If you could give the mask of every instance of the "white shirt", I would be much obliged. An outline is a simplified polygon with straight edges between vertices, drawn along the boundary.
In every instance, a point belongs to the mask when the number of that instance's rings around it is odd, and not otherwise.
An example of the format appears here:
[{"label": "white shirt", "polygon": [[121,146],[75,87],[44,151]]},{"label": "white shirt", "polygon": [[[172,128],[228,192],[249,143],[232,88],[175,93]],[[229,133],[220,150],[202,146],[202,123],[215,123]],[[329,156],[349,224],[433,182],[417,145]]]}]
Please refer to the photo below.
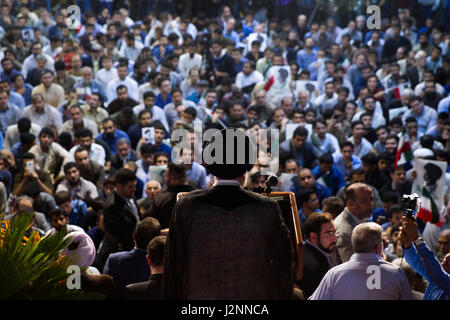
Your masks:
[{"label": "white shirt", "polygon": [[54,126],[59,133],[62,126],[62,117],[60,113],[57,109],[46,104],[44,107],[44,113],[39,113],[35,112],[34,108],[31,104],[24,109],[23,116],[29,119],[34,123],[37,124],[43,128],[49,126]]},{"label": "white shirt", "polygon": [[160,92],[159,88],[151,88],[150,84],[147,82],[139,86],[139,100],[137,101],[143,102],[143,96],[145,92],[150,91],[154,93],[156,97]]},{"label": "white shirt", "polygon": [[[384,261],[377,253],[354,253],[350,260],[331,269],[327,272],[318,287],[309,299],[312,300],[412,300],[412,294],[408,280],[404,272],[397,266],[391,263]],[[378,281],[376,278],[378,271]]]},{"label": "white shirt", "polygon": [[110,81],[107,87],[106,93],[108,97],[108,101],[112,101],[117,98],[117,93],[116,88],[120,85],[125,85],[127,88],[129,97],[137,101],[138,101],[139,97],[139,89],[138,85],[136,81],[128,77],[126,77],[123,81],[119,78],[114,79]]},{"label": "white shirt", "polygon": [[108,70],[104,68],[100,69],[96,74],[95,79],[101,83],[104,88],[107,88],[109,82],[114,79],[118,78],[117,69],[113,67],[112,66],[110,70]]},{"label": "white shirt", "polygon": [[202,57],[199,53],[195,53],[193,58],[191,58],[189,53],[185,53],[180,56],[178,67],[179,72],[180,72],[183,77],[188,77],[189,72],[193,67],[200,69],[202,64]]},{"label": "white shirt", "polygon": [[[98,163],[99,165],[103,166],[105,165],[105,161],[106,155],[104,148],[100,145],[92,142],[89,154],[90,160],[91,160]],[[75,151],[81,146],[79,145],[75,145],[75,146],[71,148],[69,152],[72,156],[74,159],[75,157]]]},{"label": "white shirt", "polygon": [[[151,108],[152,116],[152,120],[154,121],[159,120],[164,126],[167,132],[170,132],[169,127],[165,113],[161,108],[155,105]],[[141,111],[145,109],[145,105],[144,104],[140,104],[134,107],[133,108],[133,112],[138,116]]]},{"label": "white shirt", "polygon": [[361,159],[364,155],[370,152],[371,152],[372,146],[372,145],[368,140],[363,137],[361,141],[360,145],[356,145],[354,141],[354,135],[347,140],[354,144],[354,155],[359,158]]},{"label": "white shirt", "polygon": [[263,76],[260,72],[255,70],[250,74],[249,75],[245,75],[243,71],[239,72],[236,78],[235,85],[239,88],[243,89],[242,88],[253,85],[264,80]]},{"label": "white shirt", "polygon": [[[37,63],[34,55],[33,54],[29,56],[24,60],[24,61],[22,69],[22,75],[26,78],[28,72],[33,69],[37,67]],[[49,70],[55,71],[54,66],[54,59],[50,56],[44,53],[43,54],[47,61],[46,68],[51,69]]]},{"label": "white shirt", "polygon": [[[9,126],[6,132],[4,140],[3,148],[7,150],[8,150],[15,144],[19,142],[20,142],[20,136],[17,123],[13,125]],[[41,130],[41,126],[35,123],[31,123],[31,127],[29,131],[32,134],[36,137],[36,142],[38,142],[38,136]]]}]

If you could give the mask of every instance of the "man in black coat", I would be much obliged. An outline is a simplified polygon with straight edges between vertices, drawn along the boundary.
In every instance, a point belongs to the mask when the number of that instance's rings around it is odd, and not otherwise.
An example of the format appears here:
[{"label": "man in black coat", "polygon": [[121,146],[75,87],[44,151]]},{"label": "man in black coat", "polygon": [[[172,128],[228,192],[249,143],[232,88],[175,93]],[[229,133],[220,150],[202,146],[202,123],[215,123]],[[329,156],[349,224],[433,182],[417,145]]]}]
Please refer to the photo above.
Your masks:
[{"label": "man in black coat", "polygon": [[310,215],[305,222],[303,226],[304,235],[306,240],[304,245],[303,260],[303,275],[302,279],[298,284],[300,288],[303,292],[306,298],[312,295],[320,283],[324,276],[331,267],[331,259],[330,254],[335,247],[337,242],[336,234],[336,230],[334,225],[332,215],[317,212]]},{"label": "man in black coat", "polygon": [[150,267],[151,275],[148,281],[130,284],[125,287],[124,294],[124,298],[128,300],[161,300],[162,290],[162,284],[164,265],[164,255],[166,240],[166,236],[157,236],[148,243],[147,250],[147,254],[146,258]]},{"label": "man in black coat", "polygon": [[133,235],[136,225],[140,218],[137,204],[133,197],[137,183],[136,175],[130,169],[121,168],[115,174],[114,179],[115,189],[111,193],[106,200],[104,208],[104,226],[105,234],[103,242],[99,248],[95,263],[96,267],[102,270],[107,258],[110,253],[121,251],[130,251],[134,246]]},{"label": "man in black coat", "polygon": [[168,166],[164,174],[164,178],[168,188],[164,191],[159,193],[156,197],[148,215],[148,216],[156,218],[160,222],[162,230],[168,228],[172,212],[177,200],[177,194],[180,192],[189,192],[194,189],[188,182],[185,169],[183,165],[177,165],[171,162]]},{"label": "man in black coat", "polygon": [[[243,189],[246,172],[252,168],[250,161],[250,142],[244,131],[230,128],[218,131],[207,144],[203,153],[206,167],[216,180],[213,186],[206,190],[197,190],[183,196],[176,204],[170,221],[163,281],[163,299],[186,299],[191,300],[222,299],[226,300],[243,299],[291,299],[293,290],[294,276],[294,253],[289,231],[283,219],[280,208],[277,202],[269,198]],[[238,164],[237,154],[245,155],[244,164]],[[224,159],[233,149],[234,159]],[[233,140],[236,135],[239,142]]]}]

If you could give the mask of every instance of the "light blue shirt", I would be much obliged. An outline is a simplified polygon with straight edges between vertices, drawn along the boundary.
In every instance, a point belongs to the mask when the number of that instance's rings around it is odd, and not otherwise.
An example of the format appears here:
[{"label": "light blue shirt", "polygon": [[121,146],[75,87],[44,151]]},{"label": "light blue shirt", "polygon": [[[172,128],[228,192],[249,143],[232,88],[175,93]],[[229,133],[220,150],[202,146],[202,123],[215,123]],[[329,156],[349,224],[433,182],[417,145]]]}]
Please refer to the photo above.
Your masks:
[{"label": "light blue shirt", "polygon": [[13,104],[19,107],[20,110],[23,111],[25,107],[25,100],[22,96],[22,95],[16,92],[12,91],[10,91],[9,103]]},{"label": "light blue shirt", "polygon": [[186,172],[187,176],[187,178],[195,183],[196,187],[197,188],[206,189],[206,169],[201,165],[195,162],[192,163],[192,168]]},{"label": "light blue shirt", "polygon": [[311,53],[309,55],[306,51],[306,49],[301,49],[303,50],[298,51],[297,56],[297,62],[299,66],[299,68],[304,69],[308,69],[308,66],[317,59],[317,51],[313,49]]},{"label": "light blue shirt", "polygon": [[418,115],[413,114],[411,109],[405,112],[402,118],[403,124],[407,118],[412,116],[412,117],[416,118],[418,125],[418,131],[423,134],[425,134],[431,127],[437,123],[437,115],[438,115],[437,111],[428,106],[424,106],[422,113]]},{"label": "light blue shirt", "polygon": [[[393,264],[385,261],[377,253],[355,253],[351,256],[350,260],[331,269],[327,272],[316,290],[309,299],[312,300],[412,300],[412,294],[408,280],[405,274],[400,268]],[[377,277],[377,271],[379,276]]]},{"label": "light blue shirt", "polygon": [[[344,175],[345,176],[349,176],[351,172],[351,170],[346,167],[343,160],[343,155],[340,155],[334,158],[334,164],[341,170]],[[352,156],[352,170],[360,169],[362,166],[362,162],[357,156],[353,155]]]}]

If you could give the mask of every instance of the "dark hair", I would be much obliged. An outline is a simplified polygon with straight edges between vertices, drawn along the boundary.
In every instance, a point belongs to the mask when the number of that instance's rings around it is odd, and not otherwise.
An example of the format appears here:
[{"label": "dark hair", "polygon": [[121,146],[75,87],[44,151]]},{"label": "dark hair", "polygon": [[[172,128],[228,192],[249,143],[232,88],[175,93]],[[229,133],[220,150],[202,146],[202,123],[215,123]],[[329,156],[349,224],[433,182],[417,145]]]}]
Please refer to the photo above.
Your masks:
[{"label": "dark hair", "polygon": [[43,127],[45,128],[42,128],[39,134],[39,138],[40,137],[45,134],[46,135],[51,136],[49,137],[54,138],[54,135],[53,130],[48,127]]},{"label": "dark hair", "polygon": [[125,185],[129,182],[133,182],[136,181],[136,176],[134,172],[128,169],[124,168],[121,168],[117,170],[114,176],[114,180],[115,184]]},{"label": "dark hair", "polygon": [[298,126],[300,127],[298,127],[294,130],[293,137],[294,139],[297,136],[303,137],[307,137],[308,135],[308,130],[306,128],[302,127]]},{"label": "dark hair", "polygon": [[350,141],[345,141],[340,145],[341,151],[344,147],[348,146],[351,147],[352,151],[354,150],[354,144]]},{"label": "dark hair", "polygon": [[333,214],[334,216],[338,216],[341,212],[342,213],[345,207],[344,201],[341,198],[334,196],[326,198],[322,201],[322,208],[328,207],[327,208],[327,212]]},{"label": "dark hair", "polygon": [[141,154],[150,154],[155,152],[157,148],[156,149],[156,145],[149,143],[148,143],[141,146]]},{"label": "dark hair", "polygon": [[74,162],[69,162],[65,164],[63,168],[64,168],[64,173],[67,173],[67,171],[74,167],[78,170],[79,170],[79,169],[78,165]]},{"label": "dark hair", "polygon": [[86,137],[93,138],[93,134],[91,130],[87,128],[80,128],[75,131],[75,135],[74,133],[75,138],[81,138]]},{"label": "dark hair", "polygon": [[26,118],[27,117],[23,117],[18,120],[17,124],[19,132],[20,133],[28,132],[31,128],[31,123],[30,119]]},{"label": "dark hair", "polygon": [[154,93],[155,92],[150,91],[146,91],[143,95],[143,99],[145,100],[146,98],[151,97],[155,98],[156,97]]},{"label": "dark hair", "polygon": [[22,154],[22,159],[25,160],[25,159],[30,160],[35,160],[35,158],[34,154],[33,154],[29,152],[26,152]]},{"label": "dark hair", "polygon": [[396,205],[392,205],[389,209],[387,213],[387,218],[392,218],[393,213],[398,212],[404,213],[403,212],[403,211],[400,205],[394,204]]},{"label": "dark hair", "polygon": [[351,127],[352,131],[357,125],[363,125],[363,124],[360,120],[356,120],[351,123]]},{"label": "dark hair", "polygon": [[307,239],[310,239],[310,234],[315,232],[318,236],[320,234],[322,226],[322,224],[331,223],[333,220],[332,216],[328,214],[319,212],[314,212],[316,213],[313,213],[308,217],[303,225],[304,234]]},{"label": "dark hair", "polygon": [[178,181],[185,181],[187,177],[186,174],[186,170],[182,163],[178,165],[170,161],[167,168],[168,176],[173,177]]},{"label": "dark hair", "polygon": [[48,219],[49,217],[50,221],[52,217],[55,216],[60,217],[58,216],[63,216],[67,218],[68,217],[68,213],[64,210],[60,208],[55,208],[51,210],[48,215]]},{"label": "dark hair", "polygon": [[138,115],[139,120],[143,115],[148,113],[148,115],[149,113],[152,118],[153,116],[153,112],[152,114],[151,110],[147,109],[144,109],[140,111]]},{"label": "dark hair", "polygon": [[75,150],[75,154],[74,154],[76,158],[76,154],[82,152],[86,151],[88,154],[89,156],[89,149],[85,147],[81,146],[79,147]]},{"label": "dark hair", "polygon": [[67,191],[61,191],[56,193],[55,193],[54,197],[55,203],[59,206],[63,205],[63,204],[73,200],[72,199],[70,193]]},{"label": "dark hair", "polygon": [[415,117],[411,116],[407,118],[406,117],[405,124],[408,123],[414,122],[417,123],[417,119]]},{"label": "dark hair", "polygon": [[380,198],[382,202],[390,202],[395,203],[398,201],[397,194],[393,191],[385,191],[380,194]]},{"label": "dark hair", "polygon": [[32,134],[28,132],[24,132],[20,134],[20,144],[21,142],[22,146],[24,145],[30,145],[34,143],[36,139],[36,137]]},{"label": "dark hair", "polygon": [[164,265],[165,250],[166,240],[166,236],[158,236],[156,237],[150,241],[147,247],[147,253],[151,262],[152,265],[156,266],[160,266]]},{"label": "dark hair", "polygon": [[311,189],[302,189],[298,191],[296,195],[296,199],[299,204],[302,205],[309,200],[309,198],[312,194],[316,194],[316,191]]},{"label": "dark hair", "polygon": [[135,240],[137,248],[140,249],[145,250],[149,242],[155,237],[160,235],[161,227],[159,221],[155,218],[151,217],[147,217],[141,221],[137,224],[134,232]]},{"label": "dark hair", "polygon": [[378,160],[376,155],[372,153],[368,153],[361,157],[361,161],[365,163],[367,163],[371,166],[377,165]]},{"label": "dark hair", "polygon": [[319,158],[319,163],[333,164],[332,163],[334,162],[333,159],[332,155],[329,153],[326,153],[322,154]]}]

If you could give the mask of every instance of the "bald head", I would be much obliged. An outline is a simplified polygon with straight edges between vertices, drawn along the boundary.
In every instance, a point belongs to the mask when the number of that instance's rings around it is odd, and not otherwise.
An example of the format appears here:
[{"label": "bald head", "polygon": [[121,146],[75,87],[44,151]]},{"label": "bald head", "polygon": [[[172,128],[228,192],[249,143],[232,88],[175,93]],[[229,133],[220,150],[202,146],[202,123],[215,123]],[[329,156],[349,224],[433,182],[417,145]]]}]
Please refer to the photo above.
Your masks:
[{"label": "bald head", "polygon": [[305,189],[315,189],[315,180],[314,175],[313,175],[311,170],[306,168],[303,168],[299,173],[299,178],[301,187]]},{"label": "bald head", "polygon": [[347,209],[360,220],[364,220],[370,217],[372,213],[373,207],[373,193],[371,188],[367,184],[361,183],[354,183],[347,187],[345,193],[345,197],[347,204]]}]

